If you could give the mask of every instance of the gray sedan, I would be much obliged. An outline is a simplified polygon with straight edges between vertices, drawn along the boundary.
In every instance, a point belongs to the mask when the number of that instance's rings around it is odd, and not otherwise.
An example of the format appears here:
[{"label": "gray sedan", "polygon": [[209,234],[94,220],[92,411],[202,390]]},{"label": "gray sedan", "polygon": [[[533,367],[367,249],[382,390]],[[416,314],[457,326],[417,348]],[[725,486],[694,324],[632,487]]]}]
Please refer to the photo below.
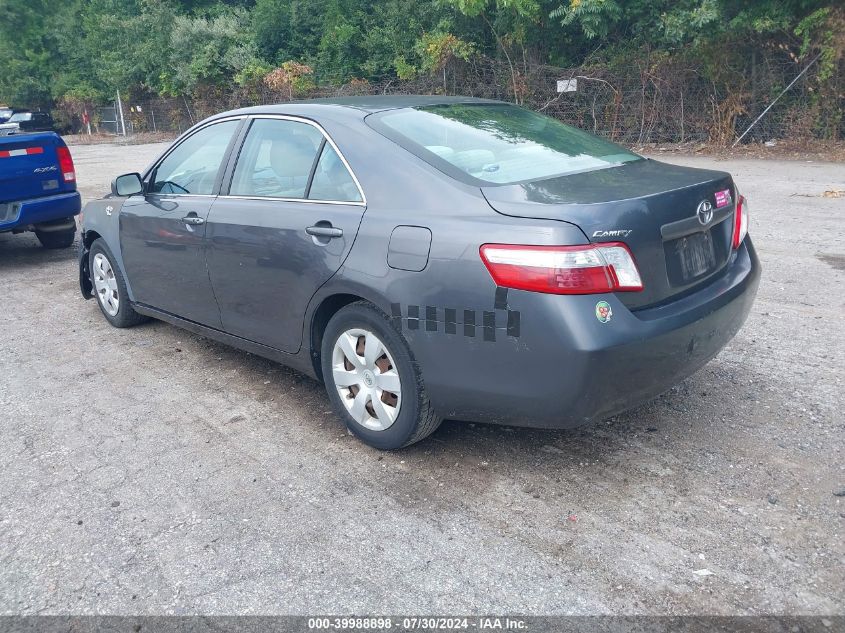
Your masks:
[{"label": "gray sedan", "polygon": [[728,174],[663,164],[536,113],[499,101],[438,97],[373,97],[255,107],[215,115],[187,131],[143,173],[116,177],[111,194],[85,207],[79,281],[85,298],[95,297],[105,318],[115,327],[128,327],[153,317],[283,363],[324,382],[339,417],[360,440],[382,449],[396,449],[427,437],[444,418],[551,428],[573,427],[613,415],[658,395],[704,365],[733,337],[747,317],[759,283],[760,265],[748,235],[748,205]]}]

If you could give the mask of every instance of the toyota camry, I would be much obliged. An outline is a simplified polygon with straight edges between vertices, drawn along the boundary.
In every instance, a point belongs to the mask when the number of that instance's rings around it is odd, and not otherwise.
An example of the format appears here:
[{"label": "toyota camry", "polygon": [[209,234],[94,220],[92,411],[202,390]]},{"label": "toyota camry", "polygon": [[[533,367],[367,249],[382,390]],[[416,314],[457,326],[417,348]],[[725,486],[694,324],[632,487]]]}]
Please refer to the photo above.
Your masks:
[{"label": "toyota camry", "polygon": [[116,177],[110,194],[85,206],[80,255],[80,287],[112,325],[122,329],[153,317],[282,363],[323,381],[338,416],[359,439],[380,449],[395,449],[423,439],[445,418],[548,428],[568,428],[607,418],[658,395],[702,367],[728,343],[745,321],[757,290],[761,269],[748,233],[748,205],[729,174],[660,163],[538,113],[493,100],[437,97],[366,97],[254,107],[214,115],[181,135],[146,171]]}]

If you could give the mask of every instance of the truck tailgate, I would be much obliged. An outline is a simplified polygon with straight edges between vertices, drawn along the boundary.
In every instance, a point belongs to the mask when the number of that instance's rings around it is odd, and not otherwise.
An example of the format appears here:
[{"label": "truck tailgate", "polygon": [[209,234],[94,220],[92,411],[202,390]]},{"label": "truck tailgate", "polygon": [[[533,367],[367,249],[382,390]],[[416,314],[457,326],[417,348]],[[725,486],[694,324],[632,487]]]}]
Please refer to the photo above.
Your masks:
[{"label": "truck tailgate", "polygon": [[65,144],[55,133],[38,133],[0,137],[0,204],[59,194],[75,190],[75,182],[65,182],[60,166],[57,148]]}]

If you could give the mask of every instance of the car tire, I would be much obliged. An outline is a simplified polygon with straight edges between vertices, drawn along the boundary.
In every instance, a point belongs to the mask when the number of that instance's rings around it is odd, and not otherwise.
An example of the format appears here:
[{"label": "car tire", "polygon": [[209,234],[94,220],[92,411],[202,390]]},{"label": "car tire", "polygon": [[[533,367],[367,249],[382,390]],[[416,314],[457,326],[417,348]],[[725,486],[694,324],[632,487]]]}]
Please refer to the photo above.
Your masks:
[{"label": "car tire", "polygon": [[115,263],[115,258],[102,238],[98,238],[91,245],[89,255],[89,267],[94,295],[103,315],[112,326],[119,328],[127,328],[148,321],[149,317],[138,314],[132,307],[129,301],[127,289],[124,278],[120,269]]},{"label": "car tire", "polygon": [[36,237],[44,248],[49,249],[61,249],[70,247],[73,243],[76,235],[76,226],[72,228],[59,231],[35,231]]},{"label": "car tire", "polygon": [[[321,369],[328,394],[336,411],[352,433],[366,444],[381,450],[392,450],[408,446],[425,438],[437,429],[442,420],[435,412],[429,400],[417,365],[406,342],[389,317],[370,303],[361,301],[349,304],[337,312],[329,322],[323,336],[321,355]],[[362,412],[361,401],[366,402]],[[358,358],[350,360],[350,355]]]}]

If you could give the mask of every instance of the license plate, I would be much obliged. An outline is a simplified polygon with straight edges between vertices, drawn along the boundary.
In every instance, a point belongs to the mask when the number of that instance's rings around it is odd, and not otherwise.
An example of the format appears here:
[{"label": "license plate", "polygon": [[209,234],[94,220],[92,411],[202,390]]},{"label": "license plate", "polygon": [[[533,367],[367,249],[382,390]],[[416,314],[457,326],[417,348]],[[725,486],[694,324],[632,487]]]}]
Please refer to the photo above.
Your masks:
[{"label": "license plate", "polygon": [[676,241],[674,250],[678,259],[678,263],[682,278],[685,282],[701,276],[713,270],[716,265],[716,256],[712,237],[709,231],[683,237]]}]

